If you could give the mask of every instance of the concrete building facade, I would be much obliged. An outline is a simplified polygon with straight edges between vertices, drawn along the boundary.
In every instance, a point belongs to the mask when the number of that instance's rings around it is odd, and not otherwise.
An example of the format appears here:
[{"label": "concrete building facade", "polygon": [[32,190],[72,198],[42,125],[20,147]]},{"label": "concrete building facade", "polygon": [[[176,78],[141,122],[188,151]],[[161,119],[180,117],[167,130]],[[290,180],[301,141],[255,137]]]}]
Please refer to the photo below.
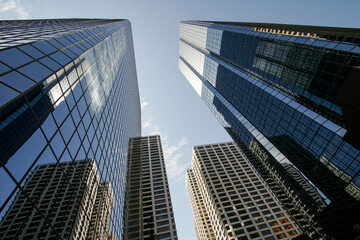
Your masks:
[{"label": "concrete building facade", "polygon": [[234,142],[223,143],[198,146],[193,147],[192,169],[189,169],[186,174],[186,184],[194,214],[195,221],[195,227],[199,239],[203,240],[208,239],[264,239],[268,240],[277,239],[291,239],[301,235],[301,231],[295,222],[276,197],[252,165],[245,155]]},{"label": "concrete building facade", "polygon": [[113,195],[111,186],[108,181],[99,183],[99,176],[98,169],[93,159],[64,162],[60,164],[45,164],[39,165],[31,172],[22,189],[18,192],[9,209],[0,222],[0,239],[5,240],[18,239],[107,239],[109,232],[109,226],[110,216],[113,205]]},{"label": "concrete building facade", "polygon": [[174,215],[171,200],[164,159],[160,137],[159,135],[134,138],[131,138],[129,144],[127,185],[126,190],[124,214],[124,239],[134,240],[137,239],[144,239],[148,240],[155,239],[177,239],[177,235]]}]

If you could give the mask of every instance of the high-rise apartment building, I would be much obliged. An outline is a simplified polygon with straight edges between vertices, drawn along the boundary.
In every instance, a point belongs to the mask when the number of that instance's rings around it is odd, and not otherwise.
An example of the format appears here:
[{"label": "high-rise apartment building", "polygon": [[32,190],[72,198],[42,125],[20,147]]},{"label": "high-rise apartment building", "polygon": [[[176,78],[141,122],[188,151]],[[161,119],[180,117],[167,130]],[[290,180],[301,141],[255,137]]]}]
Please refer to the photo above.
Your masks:
[{"label": "high-rise apartment building", "polygon": [[[109,224],[111,235],[120,240],[122,234],[123,208],[126,179],[126,169],[129,137],[141,136],[140,104],[132,38],[131,27],[129,20],[78,19],[57,19],[47,20],[0,21],[1,42],[0,47],[0,180],[2,184],[0,198],[0,217],[2,217],[19,190],[29,204],[28,208],[34,209],[42,222],[50,224],[56,235],[60,235],[50,221],[51,215],[37,206],[37,200],[29,193],[33,190],[23,187],[30,173],[37,165],[46,163],[55,164],[61,169],[61,162],[83,159],[94,159],[99,171],[99,178],[104,185],[102,198],[99,194],[99,213],[103,214],[100,218],[108,220],[111,212],[103,212],[105,205],[113,205]],[[80,204],[80,196],[73,192],[72,200]],[[90,221],[90,228],[97,229],[92,223],[99,217]],[[19,226],[28,222],[24,217]],[[50,183],[45,181],[45,188],[50,187]],[[65,178],[71,179],[65,171]],[[88,214],[86,218],[92,218]]]},{"label": "high-rise apartment building", "polygon": [[205,204],[205,200],[203,196],[200,191],[199,184],[198,184],[192,169],[187,169],[186,176],[186,186],[188,193],[193,212],[194,218],[194,226],[197,237],[198,240],[205,239],[214,239],[215,236],[212,224],[210,218],[210,216],[207,211],[207,207]]},{"label": "high-rise apartment building", "polygon": [[104,182],[100,182],[98,188],[94,205],[91,216],[91,223],[87,233],[87,239],[105,239],[109,238],[110,233],[109,232],[109,225],[111,217],[111,213],[113,205],[114,200],[112,187],[110,182],[106,181]]},{"label": "high-rise apartment building", "polygon": [[179,68],[194,88],[259,172],[273,191],[307,234],[316,238],[352,239],[360,234],[359,204],[360,192],[359,110],[358,106],[360,89],[358,84],[360,59],[360,29],[353,29],[274,24],[190,21],[183,21],[180,25],[180,53]]},{"label": "high-rise apartment building", "polygon": [[[99,176],[97,167],[93,159],[79,161],[56,163],[38,165],[30,174],[23,187],[23,191],[19,191],[5,215],[0,223],[0,239],[76,239],[104,239],[108,236],[109,218],[99,218],[99,211],[95,211],[100,208],[103,213],[111,213],[112,205],[111,197],[112,190],[108,182],[99,184]],[[98,201],[99,195],[103,195],[105,191],[104,186],[106,186],[106,191],[111,193],[101,199],[110,204],[104,205]],[[93,232],[93,228],[100,229]],[[74,195],[78,198],[74,201]],[[46,220],[43,216],[43,214],[47,216]],[[29,197],[33,201],[28,201]],[[31,205],[35,203],[35,208]],[[97,219],[96,223],[93,219]]]},{"label": "high-rise apartment building", "polygon": [[268,240],[281,239],[291,239],[300,235],[301,231],[297,225],[274,195],[246,157],[234,142],[223,143],[199,146],[193,147],[192,169],[187,170],[186,177],[186,184],[194,214],[195,221],[195,229],[200,240],[212,239],[264,239]]},{"label": "high-rise apartment building", "polygon": [[160,135],[131,138],[129,143],[128,168],[124,213],[124,239],[138,240],[165,239],[178,239],[168,183],[160,137]]}]

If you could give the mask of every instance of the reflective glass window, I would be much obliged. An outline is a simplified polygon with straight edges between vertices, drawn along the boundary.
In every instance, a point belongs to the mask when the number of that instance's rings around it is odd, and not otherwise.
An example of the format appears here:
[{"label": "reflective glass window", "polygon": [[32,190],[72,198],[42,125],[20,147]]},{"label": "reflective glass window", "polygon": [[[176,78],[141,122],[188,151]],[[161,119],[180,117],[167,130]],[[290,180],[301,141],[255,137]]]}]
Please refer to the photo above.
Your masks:
[{"label": "reflective glass window", "polygon": [[28,44],[26,45],[20,46],[19,49],[20,49],[35,59],[37,59],[45,55],[32,46]]},{"label": "reflective glass window", "polygon": [[0,52],[0,62],[1,60],[4,64],[5,63],[11,67],[15,68],[22,65],[27,63],[31,61],[33,59],[18,49],[16,48],[11,48],[1,51]]},{"label": "reflective glass window", "polygon": [[40,51],[47,55],[56,51],[56,48],[49,44],[48,42],[44,41],[40,41],[38,42],[32,43],[31,45],[38,49]]},{"label": "reflective glass window", "polygon": [[30,80],[30,79],[19,73],[15,71],[13,71],[0,77],[0,81],[16,89],[21,92],[25,91],[35,84],[35,82]]},{"label": "reflective glass window", "polygon": [[33,80],[37,82],[38,82],[44,79],[44,78],[48,76],[52,73],[51,70],[50,70],[40,63],[36,61],[35,61],[23,67],[18,69],[18,70]]},{"label": "reflective glass window", "polygon": [[49,57],[46,57],[42,58],[38,61],[40,62],[46,66],[54,71],[58,70],[61,66],[62,65],[60,65],[50,58]]},{"label": "reflective glass window", "polygon": [[[12,99],[16,97],[19,93],[2,84],[1,82],[0,84],[0,93],[1,91],[0,98],[0,107],[7,103],[8,102]],[[1,80],[1,76],[0,78]]]},{"label": "reflective glass window", "polygon": [[0,62],[0,74],[4,73],[5,72],[10,70],[10,68]]}]

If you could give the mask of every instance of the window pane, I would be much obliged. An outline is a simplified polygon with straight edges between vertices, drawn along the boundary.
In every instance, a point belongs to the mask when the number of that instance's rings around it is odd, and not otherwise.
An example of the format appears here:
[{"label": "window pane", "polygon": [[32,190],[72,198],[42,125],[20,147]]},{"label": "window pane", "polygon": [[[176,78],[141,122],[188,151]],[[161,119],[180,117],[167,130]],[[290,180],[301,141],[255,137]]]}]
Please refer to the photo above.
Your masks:
[{"label": "window pane", "polygon": [[31,58],[24,53],[19,50],[20,49],[15,48],[11,48],[0,52],[0,61],[1,61],[14,68],[15,68],[24,64],[32,60]]}]

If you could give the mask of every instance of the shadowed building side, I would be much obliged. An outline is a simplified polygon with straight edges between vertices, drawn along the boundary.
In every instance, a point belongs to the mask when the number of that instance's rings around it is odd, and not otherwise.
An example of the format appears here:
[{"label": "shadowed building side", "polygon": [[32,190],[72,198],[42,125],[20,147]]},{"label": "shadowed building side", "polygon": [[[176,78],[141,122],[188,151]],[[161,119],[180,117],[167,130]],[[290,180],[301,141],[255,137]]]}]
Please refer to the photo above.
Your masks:
[{"label": "shadowed building side", "polygon": [[[126,179],[126,170],[129,138],[141,136],[141,113],[132,36],[131,24],[128,20],[116,19],[47,19],[41,20],[0,21],[0,33],[1,37],[0,52],[0,182],[4,183],[0,196],[0,217],[4,216],[19,191],[28,196],[33,194],[31,188],[23,188],[32,171],[40,164],[57,164],[61,168],[61,164],[70,161],[75,162],[79,159],[94,159],[98,171],[100,186],[110,184],[112,190],[106,186],[96,209],[102,216],[91,216],[90,207],[83,218],[83,222],[88,222],[94,232],[87,238],[107,238],[111,231],[112,238],[120,239],[123,232],[123,208]],[[51,228],[58,239],[61,233],[56,231],[62,227],[60,223],[49,221],[55,217],[44,208],[37,208],[37,199],[27,202],[29,208],[44,220],[41,232]],[[72,201],[68,201],[69,209],[74,204],[82,205],[80,192],[73,191]],[[27,224],[27,218],[18,218],[17,227]],[[73,179],[72,173],[64,172],[64,179]],[[51,188],[50,182],[44,181],[43,188]],[[50,172],[49,178],[53,177],[54,172]],[[13,235],[20,236],[20,231]],[[62,206],[65,212],[66,206]]]},{"label": "shadowed building side", "polygon": [[153,240],[157,239],[176,240],[177,236],[175,221],[171,200],[161,143],[160,136],[155,135],[153,136],[131,138],[129,142],[127,181],[125,197],[124,218],[124,231],[123,238],[131,240]]},{"label": "shadowed building side", "polygon": [[298,237],[302,232],[297,225],[254,168],[245,155],[234,142],[223,143],[198,146],[193,147],[192,169],[187,171],[186,182],[195,220],[195,225],[200,239],[279,239],[288,239]]},{"label": "shadowed building side", "polygon": [[[179,60],[179,68],[195,90],[214,114],[292,215],[304,232],[315,238],[353,239],[359,235],[360,220],[354,211],[359,204],[360,168],[360,155],[356,121],[358,113],[357,99],[359,87],[356,83],[360,62],[359,29],[306,26],[280,24],[197,21],[182,21],[180,25]],[[337,169],[336,175],[330,169]],[[328,159],[324,165],[322,159]]]}]

